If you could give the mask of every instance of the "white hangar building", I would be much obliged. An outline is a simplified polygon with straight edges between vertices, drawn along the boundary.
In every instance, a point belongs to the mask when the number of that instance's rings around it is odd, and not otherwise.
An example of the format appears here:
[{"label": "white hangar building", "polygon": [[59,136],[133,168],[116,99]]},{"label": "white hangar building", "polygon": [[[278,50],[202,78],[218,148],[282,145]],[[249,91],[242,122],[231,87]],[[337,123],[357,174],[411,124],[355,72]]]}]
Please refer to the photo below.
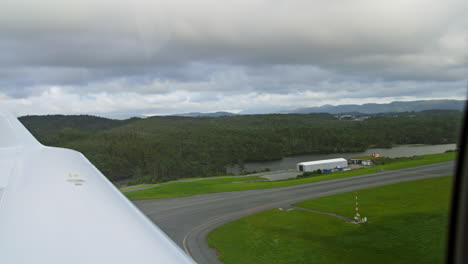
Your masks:
[{"label": "white hangar building", "polygon": [[297,170],[301,172],[310,172],[318,170],[341,168],[345,168],[348,167],[348,163],[346,159],[342,158],[338,158],[336,159],[332,159],[313,161],[301,162],[297,164]]}]

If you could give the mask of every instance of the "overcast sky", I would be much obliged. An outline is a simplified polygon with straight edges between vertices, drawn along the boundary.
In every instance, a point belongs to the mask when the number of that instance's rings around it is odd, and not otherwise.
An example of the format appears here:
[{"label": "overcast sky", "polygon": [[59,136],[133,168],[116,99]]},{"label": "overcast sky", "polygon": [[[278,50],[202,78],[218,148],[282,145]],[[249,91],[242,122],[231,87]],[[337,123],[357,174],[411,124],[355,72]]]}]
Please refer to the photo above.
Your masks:
[{"label": "overcast sky", "polygon": [[33,114],[76,114],[89,113],[112,117],[122,117],[136,115],[159,115],[189,112],[206,112],[223,111],[257,113],[327,104],[372,103],[426,99],[465,99],[468,74],[468,0],[237,0],[233,1],[205,0],[190,1],[174,0],[161,1],[155,0],[3,0],[0,10],[0,108],[18,115]]}]

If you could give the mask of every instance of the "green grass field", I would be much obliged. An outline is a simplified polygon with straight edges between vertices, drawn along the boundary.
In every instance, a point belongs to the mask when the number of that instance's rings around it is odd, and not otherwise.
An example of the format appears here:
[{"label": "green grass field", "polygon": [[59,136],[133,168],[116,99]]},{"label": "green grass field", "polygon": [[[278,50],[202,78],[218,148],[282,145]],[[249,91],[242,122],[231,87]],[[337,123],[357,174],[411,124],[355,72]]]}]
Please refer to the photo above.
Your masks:
[{"label": "green grass field", "polygon": [[152,186],[157,184],[137,184],[139,185],[134,185],[121,188],[117,188],[122,191],[125,190],[137,189],[138,188],[147,187]]},{"label": "green grass field", "polygon": [[[366,168],[342,172],[338,172],[305,178],[280,181],[264,182],[232,183],[234,181],[238,181],[238,179],[216,179],[203,181],[187,182],[170,182],[157,187],[133,192],[125,193],[128,198],[132,200],[138,200],[187,196],[198,194],[207,193],[235,191],[281,187],[340,178],[348,177],[378,172],[384,170],[389,170],[405,168],[453,160],[457,157],[454,151],[449,153],[435,154],[420,156],[416,159],[412,160],[398,162]],[[244,181],[260,178],[256,177],[248,177],[241,180]]]},{"label": "green grass field", "polygon": [[[371,264],[398,263],[443,263],[445,246],[449,201],[452,177],[441,177],[408,182],[361,190],[358,193],[362,215],[369,218],[369,223],[358,225],[346,222],[334,217],[303,210],[283,211],[276,209],[266,211],[239,219],[212,231],[208,236],[209,245],[219,251],[221,260],[226,264],[269,263],[289,263],[293,264],[306,263],[328,264],[337,263],[367,263]],[[299,206],[337,213],[351,218],[354,214],[354,192],[315,199],[297,204]]]},{"label": "green grass field", "polygon": [[[238,181],[241,179],[231,178],[226,178],[224,179],[218,179],[188,182],[172,182],[160,185],[160,186],[144,190],[124,193],[129,199],[134,200],[161,198],[184,196],[187,196],[204,193],[223,192],[245,190],[245,185],[251,183],[233,183],[233,181]],[[257,180],[264,179],[259,177],[243,177],[240,181]]]},{"label": "green grass field", "polygon": [[166,182],[157,183],[149,184],[138,184],[126,186],[127,187],[117,188],[120,190],[128,190],[133,189],[150,186],[162,184],[172,183],[176,182],[187,181],[201,180],[216,179],[230,178],[237,179],[234,181],[242,181],[243,178],[246,178],[246,176],[250,176],[254,177],[258,174],[263,173],[265,172],[254,172],[247,174],[236,175],[232,175],[212,176],[205,177],[187,178],[183,178]]}]

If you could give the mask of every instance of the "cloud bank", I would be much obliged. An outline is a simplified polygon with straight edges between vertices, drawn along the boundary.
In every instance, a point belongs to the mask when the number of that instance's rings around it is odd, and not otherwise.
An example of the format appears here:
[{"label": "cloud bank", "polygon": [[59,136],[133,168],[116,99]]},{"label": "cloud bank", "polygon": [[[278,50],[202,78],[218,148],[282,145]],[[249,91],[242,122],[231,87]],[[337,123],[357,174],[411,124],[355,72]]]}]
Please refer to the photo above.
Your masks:
[{"label": "cloud bank", "polygon": [[463,99],[466,94],[466,81],[468,74],[468,2],[459,0],[407,0],[387,1],[355,0],[351,1],[323,0],[308,1],[302,0],[244,0],[225,2],[211,0],[191,1],[146,1],[142,0],[98,1],[83,0],[72,3],[68,1],[44,0],[40,2],[29,0],[7,0],[0,11],[0,107],[18,114],[75,113],[90,113],[111,116],[124,115],[165,114],[196,111],[214,111],[261,112],[326,104],[381,102],[400,100],[451,98]]}]

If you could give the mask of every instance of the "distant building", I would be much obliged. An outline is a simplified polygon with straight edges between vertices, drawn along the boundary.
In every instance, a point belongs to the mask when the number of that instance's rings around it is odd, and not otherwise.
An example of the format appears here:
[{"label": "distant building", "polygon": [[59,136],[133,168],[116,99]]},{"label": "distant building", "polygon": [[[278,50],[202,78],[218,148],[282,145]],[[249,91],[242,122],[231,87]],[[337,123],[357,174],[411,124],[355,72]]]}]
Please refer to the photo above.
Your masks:
[{"label": "distant building", "polygon": [[310,172],[318,170],[324,170],[339,169],[348,167],[348,163],[346,159],[342,158],[338,158],[336,159],[321,160],[315,161],[301,162],[297,164],[297,170],[301,172]]},{"label": "distant building", "polygon": [[353,120],[355,117],[352,115],[346,114],[342,114],[344,115],[338,115],[334,117],[338,119],[341,120]]},{"label": "distant building", "polygon": [[374,163],[370,160],[364,159],[350,159],[349,162],[349,164],[355,164],[367,166],[370,166]]},{"label": "distant building", "polygon": [[361,163],[362,165],[367,166],[371,166],[372,165],[372,161],[370,160],[363,160]]}]

